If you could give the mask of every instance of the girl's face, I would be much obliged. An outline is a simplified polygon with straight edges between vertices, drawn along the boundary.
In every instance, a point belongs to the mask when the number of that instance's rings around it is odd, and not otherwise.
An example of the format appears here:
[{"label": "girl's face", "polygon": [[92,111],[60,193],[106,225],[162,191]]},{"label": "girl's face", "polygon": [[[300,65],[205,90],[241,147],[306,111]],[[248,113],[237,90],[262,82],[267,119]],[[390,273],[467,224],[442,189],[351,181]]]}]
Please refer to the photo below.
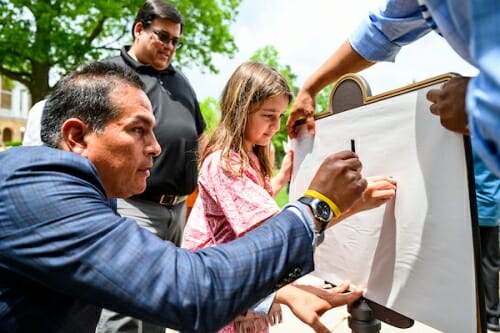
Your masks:
[{"label": "girl's face", "polygon": [[288,98],[282,95],[269,97],[257,108],[252,108],[249,112],[244,135],[244,146],[247,151],[251,151],[254,144],[255,145],[265,146],[269,145],[273,136],[280,128],[280,120],[285,112],[288,105]]}]

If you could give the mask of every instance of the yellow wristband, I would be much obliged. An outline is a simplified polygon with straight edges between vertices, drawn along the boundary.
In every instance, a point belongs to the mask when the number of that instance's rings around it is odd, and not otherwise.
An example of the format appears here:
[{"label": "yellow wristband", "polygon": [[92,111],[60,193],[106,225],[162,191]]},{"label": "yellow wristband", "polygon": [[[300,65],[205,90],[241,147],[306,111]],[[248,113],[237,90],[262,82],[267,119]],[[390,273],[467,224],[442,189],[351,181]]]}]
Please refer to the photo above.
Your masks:
[{"label": "yellow wristband", "polygon": [[322,200],[327,203],[330,208],[333,212],[335,217],[339,217],[341,214],[341,212],[337,205],[331,200],[324,195],[314,190],[309,189],[305,191],[304,196],[315,198]]}]

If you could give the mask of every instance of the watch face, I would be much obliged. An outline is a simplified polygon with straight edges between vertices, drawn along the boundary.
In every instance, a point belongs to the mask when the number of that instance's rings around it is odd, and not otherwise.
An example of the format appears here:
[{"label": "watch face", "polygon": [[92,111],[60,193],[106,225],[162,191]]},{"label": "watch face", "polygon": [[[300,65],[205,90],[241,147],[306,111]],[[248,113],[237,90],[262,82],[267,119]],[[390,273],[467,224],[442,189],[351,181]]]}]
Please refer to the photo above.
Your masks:
[{"label": "watch face", "polygon": [[316,211],[318,215],[318,217],[325,221],[326,221],[330,220],[331,216],[331,211],[329,207],[325,202],[321,201],[317,202]]}]

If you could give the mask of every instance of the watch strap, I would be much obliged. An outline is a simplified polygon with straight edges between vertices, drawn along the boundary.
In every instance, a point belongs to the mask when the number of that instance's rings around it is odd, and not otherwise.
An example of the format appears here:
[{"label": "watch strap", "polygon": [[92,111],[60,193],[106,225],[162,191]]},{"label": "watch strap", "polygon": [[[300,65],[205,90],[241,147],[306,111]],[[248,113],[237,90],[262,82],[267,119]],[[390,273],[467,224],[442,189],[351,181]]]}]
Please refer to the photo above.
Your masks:
[{"label": "watch strap", "polygon": [[[330,210],[331,215],[332,214],[328,220],[325,219],[320,216],[317,211],[317,206],[314,205],[314,201],[322,200],[320,199],[311,197],[303,196],[298,199],[298,201],[310,207],[313,212],[315,219],[321,223],[321,227],[319,231],[317,231],[321,234],[322,234],[326,228],[333,217],[333,212]],[[322,203],[326,204],[328,206],[325,202]]]},{"label": "watch strap", "polygon": [[341,214],[341,211],[335,203],[327,197],[319,192],[316,191],[311,189],[309,189],[305,191],[304,196],[306,197],[310,197],[319,199],[327,203],[334,215],[334,218],[338,218]]}]

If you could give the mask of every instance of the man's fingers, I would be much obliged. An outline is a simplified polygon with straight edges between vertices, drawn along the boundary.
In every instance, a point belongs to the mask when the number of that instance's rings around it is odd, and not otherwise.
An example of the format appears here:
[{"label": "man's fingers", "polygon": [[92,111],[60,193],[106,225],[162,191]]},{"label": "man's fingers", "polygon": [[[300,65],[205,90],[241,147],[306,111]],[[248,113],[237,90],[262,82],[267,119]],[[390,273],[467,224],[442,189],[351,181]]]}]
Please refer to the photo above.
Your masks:
[{"label": "man's fingers", "polygon": [[429,108],[431,113],[439,116],[441,112],[440,111],[440,104],[438,103],[441,99],[442,91],[441,89],[432,89],[427,92],[426,97],[432,104]]},{"label": "man's fingers", "polygon": [[306,117],[306,127],[309,134],[313,136],[315,135],[315,123],[314,116],[310,116]]},{"label": "man's fingers", "polygon": [[287,121],[286,125],[288,134],[292,139],[297,137],[297,133],[295,131],[295,125],[297,118],[297,117],[293,111]]},{"label": "man's fingers", "polygon": [[362,296],[363,296],[363,290],[356,290],[345,293],[344,293],[341,295],[343,303],[344,304],[349,304],[357,300]]},{"label": "man's fingers", "polygon": [[363,290],[359,289],[352,291],[348,291],[350,286],[349,282],[347,281],[333,288],[329,289],[325,289],[312,286],[308,285],[297,285],[297,287],[310,292],[321,298],[330,304],[331,307],[335,307],[351,303],[359,298],[363,295]]},{"label": "man's fingers", "polygon": [[[297,115],[292,112],[292,113],[288,119],[286,125],[288,134],[292,139],[297,137],[297,133],[296,131],[295,124],[299,118]],[[309,115],[304,118],[306,126],[306,128],[309,134],[313,136],[315,135],[315,122],[314,117],[313,115]]]},{"label": "man's fingers", "polygon": [[432,89],[427,92],[426,97],[429,101],[434,103],[437,102],[439,97],[441,93],[441,90],[439,89]]},{"label": "man's fingers", "polygon": [[331,289],[331,292],[340,293],[342,293],[348,290],[349,286],[349,282],[344,282],[338,286],[335,287]]},{"label": "man's fingers", "polygon": [[317,333],[331,333],[331,332],[327,327],[322,324],[319,317],[316,317],[314,322],[310,324],[311,328]]},{"label": "man's fingers", "polygon": [[327,156],[322,163],[309,185],[309,189],[316,191],[324,195],[335,203],[341,211],[345,211],[351,207],[361,196],[367,185],[367,181],[361,175],[362,164],[357,155],[350,151],[346,150]]}]

